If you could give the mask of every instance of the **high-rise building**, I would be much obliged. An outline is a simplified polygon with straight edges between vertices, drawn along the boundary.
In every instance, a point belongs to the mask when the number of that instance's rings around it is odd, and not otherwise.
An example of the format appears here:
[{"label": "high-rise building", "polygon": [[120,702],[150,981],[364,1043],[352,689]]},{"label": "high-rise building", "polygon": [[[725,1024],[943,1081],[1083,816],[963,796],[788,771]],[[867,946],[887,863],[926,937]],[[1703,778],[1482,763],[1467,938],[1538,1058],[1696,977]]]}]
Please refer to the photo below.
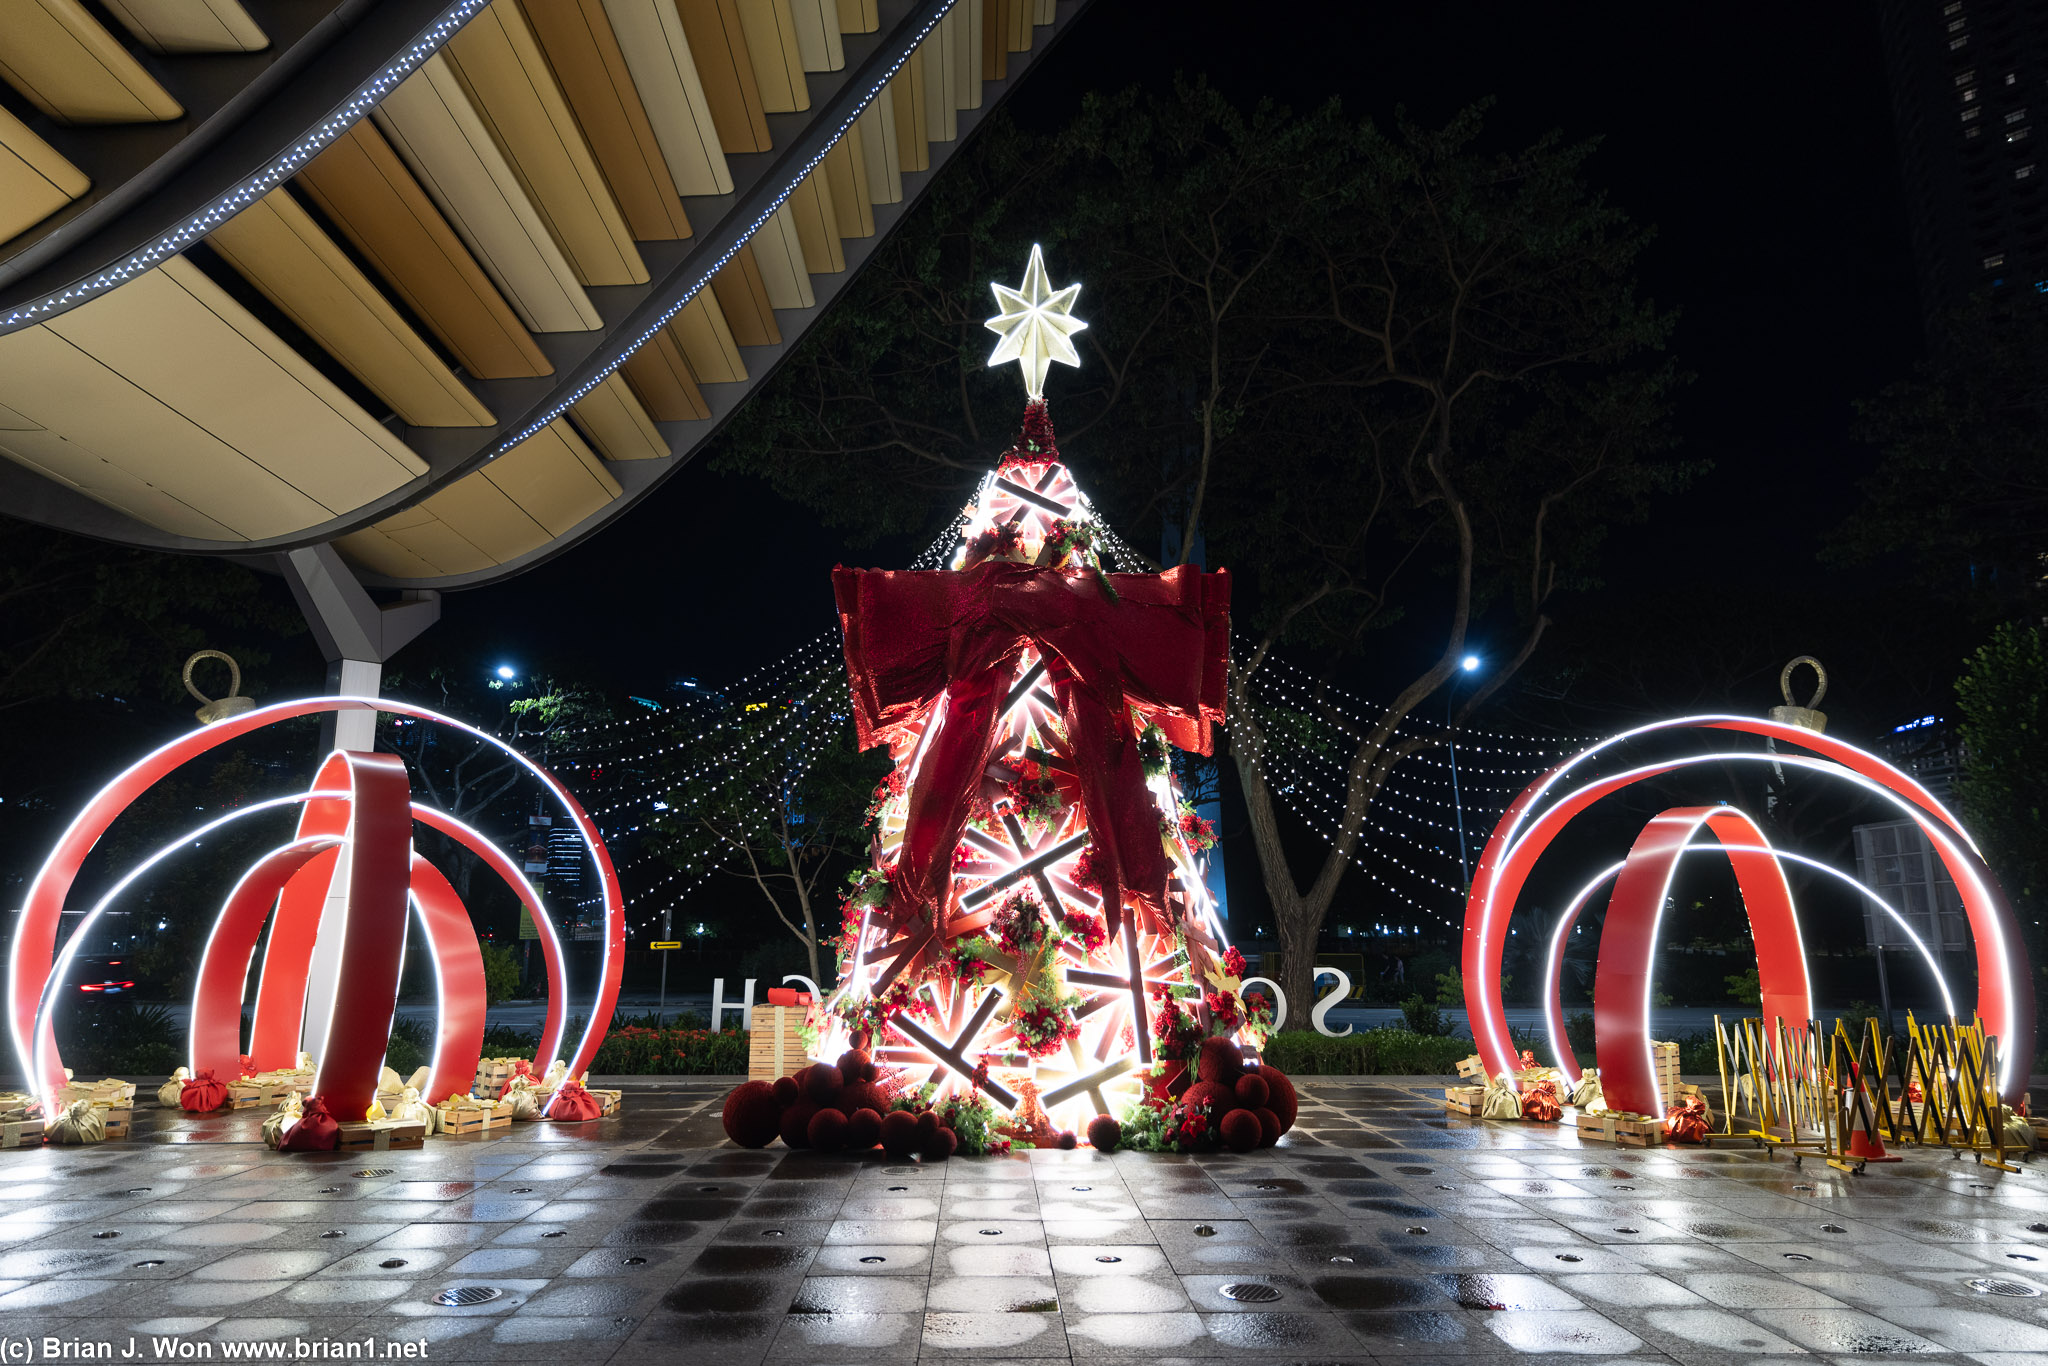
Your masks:
[{"label": "high-rise building", "polygon": [[2023,288],[2048,293],[2048,149],[2037,126],[2048,111],[2048,8],[2038,0],[1880,0],[1880,21],[1894,103],[1910,230],[1924,306],[1930,317],[1957,305],[1981,289]]}]

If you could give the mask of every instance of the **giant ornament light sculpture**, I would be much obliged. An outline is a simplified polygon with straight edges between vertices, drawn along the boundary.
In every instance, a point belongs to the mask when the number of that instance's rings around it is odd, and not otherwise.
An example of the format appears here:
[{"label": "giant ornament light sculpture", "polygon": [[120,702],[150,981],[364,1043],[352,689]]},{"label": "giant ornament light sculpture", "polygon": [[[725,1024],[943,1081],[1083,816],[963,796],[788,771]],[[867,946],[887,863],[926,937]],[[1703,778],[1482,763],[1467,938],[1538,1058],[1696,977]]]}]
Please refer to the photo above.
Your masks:
[{"label": "giant ornament light sculpture", "polygon": [[[597,997],[570,1061],[571,1076],[588,1070],[616,1005],[624,948],[624,917],[617,877],[597,828],[558,781],[523,755],[482,731],[424,708],[370,698],[321,696],[234,714],[158,748],[102,788],[61,835],[30,888],[8,962],[9,1028],[18,1063],[53,1114],[53,1097],[66,1081],[53,1018],[69,965],[113,901],[157,864],[201,836],[262,812],[297,806],[300,813],[295,838],[262,857],[237,881],[212,926],[198,973],[189,1034],[190,1067],[237,1075],[244,990],[260,935],[269,924],[247,1053],[258,1070],[290,1068],[297,1060],[304,1028],[323,1039],[314,1086],[336,1114],[361,1114],[373,1097],[393,1019],[408,915],[417,914],[436,973],[440,1015],[427,1098],[430,1103],[470,1088],[479,1056],[486,1008],[481,957],[468,914],[445,877],[411,847],[415,822],[440,831],[482,859],[515,892],[538,926],[550,993],[535,1064],[542,1069],[563,1045],[568,1003],[562,945],[540,897],[508,857],[477,831],[433,808],[412,802],[404,764],[392,755],[337,751],[323,764],[309,792],[249,804],[181,836],[125,872],[83,916],[60,947],[56,939],[73,884],[91,848],[125,809],[179,765],[223,744],[280,721],[331,711],[374,710],[453,728],[502,751],[542,783],[567,812],[597,868],[606,920]],[[330,1001],[312,987],[316,946],[338,960]],[[326,912],[336,878],[346,878],[338,915]],[[308,1021],[309,1006],[329,1012],[324,1020]]]},{"label": "giant ornament light sculpture", "polygon": [[[1647,780],[1714,765],[1766,763],[1827,778],[1893,806],[1924,833],[1956,886],[1974,938],[1978,981],[1977,1016],[2000,1043],[2000,1091],[2009,1105],[2024,1091],[2034,1047],[2034,996],[2018,925],[1973,841],[1956,817],[1913,778],[1878,757],[1805,725],[1728,715],[1703,715],[1642,726],[1592,746],[1541,776],[1512,803],[1487,842],[1467,902],[1462,962],[1469,1019],[1489,1076],[1515,1068],[1499,983],[1510,920],[1537,861],[1572,821],[1606,798]],[[1613,879],[1594,984],[1597,1053],[1605,1099],[1615,1109],[1662,1115],[1649,1040],[1650,975],[1662,909],[1682,855],[1713,848],[1695,841],[1711,833],[1732,864],[1757,945],[1763,1015],[1802,1030],[1812,1011],[1803,945],[1783,861],[1813,866],[1815,861],[1774,849],[1749,817],[1732,806],[1692,807],[1668,809],[1651,820],[1621,862],[1603,871],[1572,899],[1552,940],[1544,974],[1544,1006],[1562,1070],[1575,1075],[1578,1063],[1564,1039],[1557,970],[1563,943],[1588,899]],[[1689,751],[1590,777],[1620,746],[1671,739],[1692,742]],[[1720,738],[1738,733],[1773,741],[1775,751],[1730,749]],[[1907,930],[1931,969],[1935,959]]]}]

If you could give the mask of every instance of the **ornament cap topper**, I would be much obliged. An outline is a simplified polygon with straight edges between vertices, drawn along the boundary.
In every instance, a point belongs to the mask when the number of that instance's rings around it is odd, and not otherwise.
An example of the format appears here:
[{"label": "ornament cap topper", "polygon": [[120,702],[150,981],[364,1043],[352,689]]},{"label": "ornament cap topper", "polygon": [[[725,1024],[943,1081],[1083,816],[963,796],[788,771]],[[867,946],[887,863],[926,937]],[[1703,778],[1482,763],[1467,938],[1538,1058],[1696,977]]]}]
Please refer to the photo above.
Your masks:
[{"label": "ornament cap topper", "polygon": [[1082,286],[1076,284],[1055,290],[1048,284],[1041,247],[1034,243],[1020,288],[1013,289],[996,282],[991,284],[1000,312],[984,324],[1001,338],[988,361],[989,368],[1015,360],[1020,364],[1029,400],[1043,399],[1045,377],[1052,362],[1078,367],[1081,360],[1070,336],[1088,326],[1070,312]]}]

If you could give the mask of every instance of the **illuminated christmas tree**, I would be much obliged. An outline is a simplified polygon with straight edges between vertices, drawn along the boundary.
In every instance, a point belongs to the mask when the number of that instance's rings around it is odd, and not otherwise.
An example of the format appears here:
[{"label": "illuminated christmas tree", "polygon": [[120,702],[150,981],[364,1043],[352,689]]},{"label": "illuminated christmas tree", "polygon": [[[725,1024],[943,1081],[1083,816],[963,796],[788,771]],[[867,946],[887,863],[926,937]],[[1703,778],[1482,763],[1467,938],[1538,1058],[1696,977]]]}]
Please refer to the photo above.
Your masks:
[{"label": "illuminated christmas tree", "polygon": [[1001,313],[988,324],[1002,338],[989,364],[1020,361],[1028,397],[1020,432],[979,488],[950,568],[933,571],[836,570],[834,579],[861,745],[888,744],[895,767],[874,798],[872,865],[852,882],[838,944],[841,989],[811,1012],[809,1054],[828,1061],[857,1046],[912,1086],[934,1083],[940,1096],[985,1095],[1017,1133],[1080,1128],[1092,1115],[1121,1113],[1146,1088],[1162,1094],[1210,1036],[1257,1048],[1269,1014],[1249,1014],[1240,990],[1244,959],[1229,945],[1203,875],[1214,832],[1182,798],[1173,763],[1175,749],[1207,754],[1223,716],[1228,646],[1228,575],[1184,566],[1156,574],[1107,573],[1100,557],[1107,530],[1061,460],[1042,389],[1050,362],[1078,365],[1071,308],[1080,286],[1052,291],[1035,247],[1021,289],[995,288]]}]

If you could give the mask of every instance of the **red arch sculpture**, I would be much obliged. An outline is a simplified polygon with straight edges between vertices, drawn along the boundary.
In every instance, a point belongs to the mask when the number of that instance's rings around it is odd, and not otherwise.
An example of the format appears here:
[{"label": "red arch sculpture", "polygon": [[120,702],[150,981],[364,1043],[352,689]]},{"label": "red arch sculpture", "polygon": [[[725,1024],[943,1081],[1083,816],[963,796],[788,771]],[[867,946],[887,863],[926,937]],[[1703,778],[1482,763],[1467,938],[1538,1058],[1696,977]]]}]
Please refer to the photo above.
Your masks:
[{"label": "red arch sculpture", "polygon": [[[1498,984],[1510,916],[1537,860],[1571,821],[1601,799],[1641,781],[1708,762],[1766,762],[1842,777],[1893,803],[1925,833],[1957,885],[1972,930],[1978,961],[1979,1015],[2001,1042],[2001,1091],[2012,1104],[2026,1087],[2026,1068],[2012,1062],[2032,1058],[2034,1043],[2033,989],[2017,924],[1991,873],[1958,821],[1913,778],[1863,750],[1801,727],[1737,716],[1700,716],[1653,724],[1612,737],[1560,764],[1519,794],[1489,838],[1468,896],[1462,956],[1469,1019],[1489,1076],[1513,1069],[1514,1057]],[[1573,788],[1568,781],[1574,769],[1616,745],[1645,736],[1687,729],[1728,730],[1769,738],[1781,746],[1780,753],[1742,752],[1705,754],[1655,762]],[[1822,756],[1782,752],[1789,746]]]},{"label": "red arch sculpture", "polygon": [[[481,964],[465,913],[442,877],[410,852],[410,829],[415,818],[453,836],[486,859],[548,930],[542,941],[550,978],[549,1012],[538,1063],[559,1047],[566,1005],[559,945],[531,889],[503,853],[459,821],[411,804],[403,764],[391,756],[338,752],[324,763],[301,816],[299,839],[262,860],[235,888],[210,939],[194,1013],[194,1061],[231,1070],[238,1059],[217,1056],[238,1030],[242,985],[268,908],[275,899],[279,915],[258,993],[256,1041],[262,1066],[285,1066],[294,1060],[310,955],[331,873],[344,856],[350,860],[350,898],[341,951],[346,986],[334,1003],[328,1048],[315,1083],[342,1115],[368,1106],[391,1022],[409,896],[416,896],[442,978],[442,1022],[430,1090],[466,1089],[482,1028]],[[191,758],[276,721],[328,711],[379,710],[448,725],[503,750],[544,783],[568,811],[597,865],[608,922],[596,1005],[570,1066],[572,1075],[588,1069],[616,1003],[624,946],[623,907],[610,857],[588,816],[552,776],[492,736],[423,708],[365,698],[321,697],[258,709],[180,737],[141,759],[95,795],[60,837],[29,890],[8,966],[10,1031],[21,1066],[46,1096],[63,1084],[63,1069],[45,1005],[52,983],[59,920],[84,858],[115,818],[148,787]]]},{"label": "red arch sculpture", "polygon": [[1693,807],[1668,810],[1652,819],[1635,841],[1615,883],[1601,936],[1594,988],[1596,1049],[1603,1093],[1610,1108],[1661,1116],[1663,1111],[1649,1044],[1649,1010],[1658,927],[1679,857],[1703,827],[1731,848],[1727,850],[1757,946],[1764,1018],[1782,1017],[1801,1028],[1811,1014],[1809,978],[1789,886],[1761,831],[1746,814],[1731,807]]}]

